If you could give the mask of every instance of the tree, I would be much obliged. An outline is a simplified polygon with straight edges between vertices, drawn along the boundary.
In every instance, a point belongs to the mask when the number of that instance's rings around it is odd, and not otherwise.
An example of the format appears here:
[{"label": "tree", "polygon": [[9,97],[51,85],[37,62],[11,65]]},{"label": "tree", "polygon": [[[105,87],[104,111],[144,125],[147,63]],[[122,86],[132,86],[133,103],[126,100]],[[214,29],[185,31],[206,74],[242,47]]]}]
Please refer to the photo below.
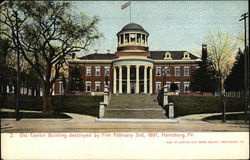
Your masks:
[{"label": "tree", "polygon": [[65,57],[74,53],[85,50],[97,39],[101,37],[101,34],[97,32],[96,26],[99,21],[97,17],[90,18],[83,14],[76,14],[72,11],[72,7],[71,3],[67,2],[43,1],[9,1],[1,4],[1,22],[10,32],[3,30],[0,33],[2,35],[9,38],[12,42],[12,45],[15,50],[19,52],[34,70],[42,81],[43,89],[43,113],[50,113],[53,111],[50,98],[53,84],[59,76],[59,72],[66,60]]},{"label": "tree", "polygon": [[[245,89],[244,78],[245,69],[244,66],[244,55],[240,48],[239,49],[239,50],[236,57],[236,60],[233,66],[232,71],[225,81],[225,89],[228,91],[243,91]],[[236,82],[238,83],[235,83]]]},{"label": "tree", "polygon": [[80,67],[78,66],[74,66],[70,68],[70,72],[71,76],[70,74],[69,85],[69,91],[72,92],[77,91],[81,91],[83,90],[82,85],[82,80],[81,76],[82,78],[80,71]]},{"label": "tree", "polygon": [[215,33],[212,33],[209,35],[205,37],[205,42],[208,46],[209,58],[210,63],[211,61],[210,69],[214,71],[216,73],[213,75],[216,80],[220,97],[222,110],[223,119],[222,122],[226,122],[226,116],[225,114],[226,110],[224,98],[225,89],[224,88],[224,84],[225,80],[230,73],[234,60],[234,55],[237,48],[237,40],[235,40],[228,34],[223,33],[219,31]]},{"label": "tree", "polygon": [[214,72],[209,66],[211,65],[211,63],[208,58],[207,47],[207,45],[202,45],[202,57],[201,55],[202,62],[199,63],[199,67],[194,73],[192,76],[191,83],[191,89],[194,91],[208,92],[214,93],[216,89],[216,81],[214,77],[213,78]]},{"label": "tree", "polygon": [[8,82],[9,84],[8,79],[8,75],[9,77],[11,70],[12,72],[11,67],[10,69],[7,59],[8,61],[8,56],[10,55],[8,55],[10,48],[10,42],[8,40],[0,38],[0,93],[1,93],[0,95],[3,96],[6,94],[6,89]]}]

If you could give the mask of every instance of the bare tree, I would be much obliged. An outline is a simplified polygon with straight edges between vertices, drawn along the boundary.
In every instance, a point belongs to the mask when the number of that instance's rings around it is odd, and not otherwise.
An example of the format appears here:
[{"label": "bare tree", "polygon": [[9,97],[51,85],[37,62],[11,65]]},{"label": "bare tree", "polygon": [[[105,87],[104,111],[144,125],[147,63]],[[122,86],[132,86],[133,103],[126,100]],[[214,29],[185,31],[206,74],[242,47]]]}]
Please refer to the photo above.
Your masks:
[{"label": "bare tree", "polygon": [[218,91],[220,95],[222,109],[223,119],[222,121],[225,122],[226,120],[226,116],[225,114],[226,110],[224,98],[225,89],[224,88],[224,84],[225,80],[230,73],[234,62],[235,53],[237,52],[237,47],[238,43],[237,39],[234,39],[231,35],[223,33],[219,31],[218,32],[212,33],[205,37],[205,42],[208,46],[209,57],[210,59],[211,64],[210,69],[215,71],[215,72],[214,76],[217,81],[218,89]]},{"label": "bare tree", "polygon": [[[36,72],[42,81],[43,87],[43,113],[50,113],[53,111],[50,98],[53,84],[59,76],[59,72],[66,60],[65,57],[72,54],[86,49],[97,39],[101,37],[101,34],[97,31],[96,26],[99,21],[97,17],[90,18],[82,13],[78,15],[73,12],[71,3],[67,2],[43,1],[9,1],[1,4],[1,15],[0,22],[4,25],[4,29],[0,31],[0,34],[10,39],[15,50],[18,50],[25,59],[32,67]],[[54,74],[51,73],[54,69]]]}]

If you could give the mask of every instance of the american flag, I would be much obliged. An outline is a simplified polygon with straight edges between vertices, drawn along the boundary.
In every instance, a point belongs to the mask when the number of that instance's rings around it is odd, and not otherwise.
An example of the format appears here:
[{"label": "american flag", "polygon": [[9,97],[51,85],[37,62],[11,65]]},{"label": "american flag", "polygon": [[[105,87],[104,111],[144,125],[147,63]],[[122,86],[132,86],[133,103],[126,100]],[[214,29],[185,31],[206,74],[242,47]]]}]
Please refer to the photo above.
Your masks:
[{"label": "american flag", "polygon": [[126,7],[130,6],[130,2],[131,4],[130,0],[129,2],[127,2],[121,6],[121,9],[125,9]]}]

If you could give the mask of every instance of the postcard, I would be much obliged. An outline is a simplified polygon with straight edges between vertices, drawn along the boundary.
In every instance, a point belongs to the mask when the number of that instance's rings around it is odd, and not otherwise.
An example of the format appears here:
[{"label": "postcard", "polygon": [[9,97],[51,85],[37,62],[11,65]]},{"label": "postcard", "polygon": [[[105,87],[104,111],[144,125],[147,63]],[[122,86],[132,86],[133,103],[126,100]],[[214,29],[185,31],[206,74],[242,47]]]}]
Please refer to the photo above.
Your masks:
[{"label": "postcard", "polygon": [[249,159],[249,78],[248,21],[248,1],[4,1],[0,3],[1,9],[1,17],[0,46],[1,51],[0,78],[1,93],[0,97],[1,113],[1,159]]}]

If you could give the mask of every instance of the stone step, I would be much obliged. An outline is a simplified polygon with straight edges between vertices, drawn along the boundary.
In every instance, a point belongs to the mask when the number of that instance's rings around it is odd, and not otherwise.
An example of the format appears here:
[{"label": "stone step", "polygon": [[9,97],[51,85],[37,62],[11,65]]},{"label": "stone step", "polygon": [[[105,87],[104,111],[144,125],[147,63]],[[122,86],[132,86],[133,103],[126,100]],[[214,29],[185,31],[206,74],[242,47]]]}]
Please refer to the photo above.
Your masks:
[{"label": "stone step", "polygon": [[165,112],[163,109],[159,110],[133,110],[129,109],[131,110],[106,110],[105,113],[104,118],[129,118],[146,119],[167,119],[167,115],[166,117]]},{"label": "stone step", "polygon": [[166,114],[165,116],[165,111],[162,107],[158,105],[157,98],[156,96],[153,96],[145,94],[124,94],[122,95],[112,95],[111,98],[110,102],[108,106],[105,111],[104,118],[122,118],[143,119],[167,119]]},{"label": "stone step", "polygon": [[137,94],[139,95],[131,94],[132,95],[126,94],[128,95],[124,94],[126,95],[112,95],[111,102],[110,100],[109,108],[160,108],[156,99],[154,99],[154,97],[148,95],[142,94],[143,95]]}]

